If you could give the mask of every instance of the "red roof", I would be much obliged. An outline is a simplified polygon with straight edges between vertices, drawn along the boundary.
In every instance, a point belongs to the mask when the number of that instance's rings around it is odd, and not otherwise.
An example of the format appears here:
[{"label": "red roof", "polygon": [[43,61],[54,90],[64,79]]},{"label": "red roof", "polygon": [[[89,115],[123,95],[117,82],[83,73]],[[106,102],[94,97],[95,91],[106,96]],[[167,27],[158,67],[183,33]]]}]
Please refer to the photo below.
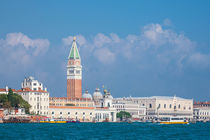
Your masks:
[{"label": "red roof", "polygon": [[51,106],[50,104],[49,108],[53,108],[62,109],[95,109],[95,107],[85,107],[71,106]]},{"label": "red roof", "polygon": [[92,99],[86,98],[77,98],[63,97],[51,97],[48,99],[53,100],[63,99],[68,100],[66,99],[70,100],[74,100],[85,101],[90,101]]},{"label": "red roof", "polygon": [[33,90],[29,88],[23,88],[21,89],[16,91],[19,92],[37,92],[48,93],[48,92],[40,89],[38,90]]},{"label": "red roof", "polygon": [[200,101],[196,102],[195,100],[194,105],[196,105],[209,104],[210,104],[210,101],[202,102],[198,102]]},{"label": "red roof", "polygon": [[[6,92],[6,89],[4,88],[0,88],[0,92]],[[13,92],[17,90],[13,89],[12,89]]]}]

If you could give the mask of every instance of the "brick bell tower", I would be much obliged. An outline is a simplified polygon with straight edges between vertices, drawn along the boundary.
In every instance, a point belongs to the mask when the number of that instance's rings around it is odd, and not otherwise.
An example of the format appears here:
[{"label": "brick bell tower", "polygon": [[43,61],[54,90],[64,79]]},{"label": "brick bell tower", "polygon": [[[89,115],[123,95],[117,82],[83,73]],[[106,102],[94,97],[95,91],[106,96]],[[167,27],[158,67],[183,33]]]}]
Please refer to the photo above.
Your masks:
[{"label": "brick bell tower", "polygon": [[82,96],[82,70],[81,61],[79,53],[76,42],[76,37],[74,37],[73,40],[72,46],[68,57],[67,72],[67,97],[70,98],[81,98]]}]

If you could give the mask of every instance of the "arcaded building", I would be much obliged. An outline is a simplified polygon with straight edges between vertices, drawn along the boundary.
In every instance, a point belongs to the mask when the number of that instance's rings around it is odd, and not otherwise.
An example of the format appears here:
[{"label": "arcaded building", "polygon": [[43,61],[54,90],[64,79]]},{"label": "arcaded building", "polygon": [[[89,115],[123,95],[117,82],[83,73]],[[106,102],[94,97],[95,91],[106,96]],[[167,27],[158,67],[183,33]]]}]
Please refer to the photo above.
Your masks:
[{"label": "arcaded building", "polygon": [[115,98],[113,102],[115,103],[120,102],[130,102],[135,104],[139,104],[141,106],[146,108],[146,119],[162,118],[174,116],[179,116],[184,118],[191,119],[193,118],[193,99],[186,99],[174,96],[175,97],[167,96],[154,96],[150,97],[135,97],[119,98]]}]

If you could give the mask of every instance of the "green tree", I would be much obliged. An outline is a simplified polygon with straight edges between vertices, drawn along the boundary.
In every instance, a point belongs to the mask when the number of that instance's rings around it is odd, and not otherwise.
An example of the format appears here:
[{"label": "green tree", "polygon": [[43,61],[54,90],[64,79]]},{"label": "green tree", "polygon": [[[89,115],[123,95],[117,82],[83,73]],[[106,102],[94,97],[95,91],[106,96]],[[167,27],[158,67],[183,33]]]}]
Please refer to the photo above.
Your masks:
[{"label": "green tree", "polygon": [[125,119],[131,118],[131,114],[129,112],[123,111],[121,111],[117,113],[117,118],[121,118],[119,119],[121,120],[125,118],[127,118]]},{"label": "green tree", "polygon": [[0,107],[3,108],[11,109],[11,106],[12,108],[10,101],[9,103],[8,98],[6,94],[1,94],[0,97]]},{"label": "green tree", "polygon": [[9,95],[0,95],[0,106],[4,107],[2,108],[7,108],[9,111],[12,107],[15,108],[25,108],[25,111],[28,115],[29,111],[30,107],[31,107],[29,103],[22,98],[22,96],[15,93],[14,94],[12,90],[10,87],[8,94]]}]

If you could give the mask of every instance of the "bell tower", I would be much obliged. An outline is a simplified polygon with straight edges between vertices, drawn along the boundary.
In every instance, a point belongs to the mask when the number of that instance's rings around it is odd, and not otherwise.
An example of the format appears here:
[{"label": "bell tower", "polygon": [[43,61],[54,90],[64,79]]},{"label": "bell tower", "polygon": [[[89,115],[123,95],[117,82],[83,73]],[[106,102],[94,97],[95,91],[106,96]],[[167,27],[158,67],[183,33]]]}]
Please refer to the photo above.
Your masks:
[{"label": "bell tower", "polygon": [[68,57],[67,70],[67,97],[70,98],[81,98],[82,96],[82,70],[81,61],[79,53],[76,42],[76,37],[74,37],[73,40],[72,46]]}]

